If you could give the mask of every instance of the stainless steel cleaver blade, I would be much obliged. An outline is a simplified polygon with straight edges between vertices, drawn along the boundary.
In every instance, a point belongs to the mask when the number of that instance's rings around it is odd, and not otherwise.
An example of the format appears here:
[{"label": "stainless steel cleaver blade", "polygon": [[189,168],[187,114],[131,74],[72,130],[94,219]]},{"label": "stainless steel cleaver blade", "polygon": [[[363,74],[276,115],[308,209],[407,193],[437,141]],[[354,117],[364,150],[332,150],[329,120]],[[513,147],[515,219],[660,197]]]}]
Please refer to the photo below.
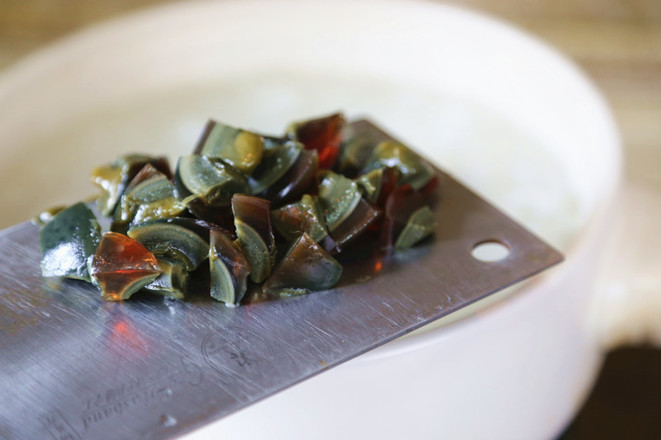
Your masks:
[{"label": "stainless steel cleaver blade", "polygon": [[[258,302],[232,309],[203,297],[184,302],[144,297],[122,303],[101,302],[97,289],[83,282],[41,278],[38,228],[26,222],[0,232],[0,439],[149,439],[175,437],[227,415],[466,306],[561,261],[562,255],[440,170],[440,196],[433,208],[439,226],[433,239],[411,250],[385,258],[376,254],[348,262],[344,279],[332,290],[282,300]],[[485,241],[498,241],[511,250],[506,259],[486,263],[471,256],[474,246]],[[352,127],[382,140],[389,136],[367,121],[358,121]]]}]

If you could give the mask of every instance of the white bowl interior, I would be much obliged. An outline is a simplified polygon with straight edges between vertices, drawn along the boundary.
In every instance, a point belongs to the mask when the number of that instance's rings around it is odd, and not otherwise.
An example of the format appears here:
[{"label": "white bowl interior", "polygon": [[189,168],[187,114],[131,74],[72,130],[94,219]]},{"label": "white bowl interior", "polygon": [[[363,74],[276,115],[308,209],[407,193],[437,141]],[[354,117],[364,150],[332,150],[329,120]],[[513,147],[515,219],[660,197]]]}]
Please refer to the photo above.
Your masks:
[{"label": "white bowl interior", "polygon": [[[618,180],[620,155],[613,121],[599,95],[578,71],[555,51],[499,22],[466,11],[424,2],[236,2],[178,3],[102,25],[72,37],[33,55],[0,76],[0,178],[5,189],[0,196],[3,209],[0,228],[22,221],[47,206],[79,200],[94,193],[87,176],[93,166],[110,161],[121,152],[166,153],[173,159],[190,151],[208,117],[265,132],[279,133],[289,121],[343,109],[350,116],[369,116],[565,252],[569,264],[580,239],[611,194]],[[372,355],[371,360],[412,347],[412,337],[404,344],[390,344]],[[447,336],[446,331],[419,338],[420,345]],[[553,272],[558,280],[564,267]]]}]

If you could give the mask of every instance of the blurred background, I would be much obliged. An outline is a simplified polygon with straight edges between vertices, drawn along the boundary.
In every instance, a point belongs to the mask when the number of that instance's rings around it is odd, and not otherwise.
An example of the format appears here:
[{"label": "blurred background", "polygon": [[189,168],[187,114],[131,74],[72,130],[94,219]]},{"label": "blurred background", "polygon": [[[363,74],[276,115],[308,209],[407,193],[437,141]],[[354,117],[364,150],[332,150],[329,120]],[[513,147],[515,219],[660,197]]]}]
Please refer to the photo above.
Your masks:
[{"label": "blurred background", "polygon": [[[661,194],[661,0],[456,0],[447,2],[483,11],[511,22],[557,47],[581,66],[595,82],[610,103],[620,128],[625,148],[625,172],[627,179]],[[647,347],[620,349],[610,353],[595,389],[581,412],[562,436],[561,440],[590,439],[661,439],[661,420],[657,420],[658,409],[661,405],[661,351]],[[0,0],[0,72],[22,57],[60,38],[101,21],[144,8],[172,2],[174,0]]]},{"label": "blurred background", "polygon": [[[562,50],[586,70],[606,96],[613,109],[623,135],[627,158],[627,173],[631,179],[654,185],[661,190],[661,148],[659,144],[661,137],[661,0],[455,0],[445,2],[484,11],[514,23]],[[19,58],[59,38],[100,21],[151,6],[174,2],[167,0],[0,0],[0,69],[8,67]]]}]

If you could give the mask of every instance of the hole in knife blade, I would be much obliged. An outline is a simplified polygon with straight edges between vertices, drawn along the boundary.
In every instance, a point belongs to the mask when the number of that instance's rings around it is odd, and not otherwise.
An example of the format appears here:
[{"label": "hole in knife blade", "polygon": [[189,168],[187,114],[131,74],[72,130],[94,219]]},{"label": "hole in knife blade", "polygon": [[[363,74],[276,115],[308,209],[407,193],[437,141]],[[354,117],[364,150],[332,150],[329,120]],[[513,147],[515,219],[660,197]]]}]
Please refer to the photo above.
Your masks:
[{"label": "hole in knife blade", "polygon": [[473,248],[471,254],[477,260],[485,262],[497,262],[506,258],[510,253],[510,249],[504,244],[495,240],[487,240],[476,244]]}]

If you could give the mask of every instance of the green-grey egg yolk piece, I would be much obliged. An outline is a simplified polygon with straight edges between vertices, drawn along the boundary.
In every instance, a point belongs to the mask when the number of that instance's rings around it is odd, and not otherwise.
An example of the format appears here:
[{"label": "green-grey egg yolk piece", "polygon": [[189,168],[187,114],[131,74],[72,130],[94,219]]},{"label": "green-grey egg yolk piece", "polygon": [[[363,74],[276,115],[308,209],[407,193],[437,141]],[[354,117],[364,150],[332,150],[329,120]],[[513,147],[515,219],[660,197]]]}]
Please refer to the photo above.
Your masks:
[{"label": "green-grey egg yolk piece", "polygon": [[377,145],[372,152],[362,173],[363,174],[378,168],[394,167],[400,171],[400,184],[404,184],[408,183],[412,188],[416,190],[420,189],[434,177],[435,173],[432,167],[421,157],[405,145],[394,141],[383,141]]},{"label": "green-grey egg yolk piece", "polygon": [[134,178],[145,165],[150,164],[159,171],[165,174],[168,178],[172,177],[168,160],[164,157],[154,157],[142,154],[128,154],[119,157],[109,165],[100,166],[92,170],[91,181],[103,191],[97,201],[97,207],[102,215],[111,215],[130,181]]},{"label": "green-grey egg yolk piece", "polygon": [[181,198],[191,195],[200,200],[207,206],[229,206],[231,198],[234,193],[246,193],[250,191],[244,175],[227,164],[220,159],[198,155],[182,156],[177,165],[175,185],[179,184],[176,189],[183,189],[184,194],[180,194]]},{"label": "green-grey egg yolk piece", "polygon": [[432,210],[427,206],[423,206],[411,214],[406,225],[398,237],[394,246],[396,250],[403,250],[411,247],[425,238],[433,234],[437,225]]},{"label": "green-grey egg yolk piece", "polygon": [[336,165],[336,169],[345,175],[352,175],[364,168],[372,151],[380,141],[379,134],[365,129],[359,124],[351,123],[346,126],[344,133],[344,139],[341,147]]},{"label": "green-grey egg yolk piece", "polygon": [[163,257],[157,260],[162,273],[149,284],[143,288],[151,292],[175,299],[183,299],[185,296],[185,288],[190,272],[186,270],[182,262],[172,258]]},{"label": "green-grey egg yolk piece", "polygon": [[228,305],[238,305],[247,290],[247,280],[250,270],[248,263],[243,254],[238,247],[234,245],[228,237],[219,231],[211,231],[211,238],[209,258],[210,266],[210,293],[211,297]]},{"label": "green-grey egg yolk piece", "polygon": [[170,222],[167,220],[155,220],[139,224],[129,229],[127,235],[141,243],[158,258],[166,257],[180,262],[187,271],[191,271],[197,268],[208,256],[208,243],[196,233],[183,226]]},{"label": "green-grey egg yolk piece", "polygon": [[94,214],[85,203],[79,202],[59,212],[47,223],[40,229],[40,243],[42,252],[41,267],[43,277],[66,277],[90,281],[88,266],[88,260],[94,255],[101,238],[101,229]]},{"label": "green-grey egg yolk piece", "polygon": [[196,148],[195,152],[201,155],[221,159],[234,168],[248,175],[250,175],[259,164],[262,159],[264,139],[258,134],[217,122],[212,120],[208,122],[204,132]]},{"label": "green-grey egg yolk piece", "polygon": [[383,168],[378,168],[362,175],[355,179],[355,180],[365,199],[372,204],[376,204],[379,198],[382,186],[384,170]]},{"label": "green-grey egg yolk piece", "polygon": [[356,182],[341,175],[330,171],[322,171],[321,178],[318,189],[318,195],[323,207],[326,224],[331,233],[343,222],[350,216],[360,201],[362,197],[361,193]]},{"label": "green-grey egg yolk piece", "polygon": [[271,273],[276,253],[275,242],[270,219],[270,204],[267,200],[243,194],[235,194],[232,199],[232,208],[234,215],[234,223],[236,230],[237,239],[235,243],[241,250],[247,259],[251,272],[251,280],[257,283],[264,281]]},{"label": "green-grey egg yolk piece", "polygon": [[258,195],[271,186],[285,175],[292,167],[295,164],[303,149],[303,144],[292,140],[284,140],[282,144],[272,148],[265,154],[260,164],[254,171],[249,182],[252,194]]},{"label": "green-grey egg yolk piece", "polygon": [[173,183],[162,173],[158,172],[150,177],[132,187],[128,188],[121,198],[118,207],[115,212],[114,227],[120,227],[123,225],[135,224],[151,220],[176,217],[184,212],[186,208],[185,204],[177,197]]}]

